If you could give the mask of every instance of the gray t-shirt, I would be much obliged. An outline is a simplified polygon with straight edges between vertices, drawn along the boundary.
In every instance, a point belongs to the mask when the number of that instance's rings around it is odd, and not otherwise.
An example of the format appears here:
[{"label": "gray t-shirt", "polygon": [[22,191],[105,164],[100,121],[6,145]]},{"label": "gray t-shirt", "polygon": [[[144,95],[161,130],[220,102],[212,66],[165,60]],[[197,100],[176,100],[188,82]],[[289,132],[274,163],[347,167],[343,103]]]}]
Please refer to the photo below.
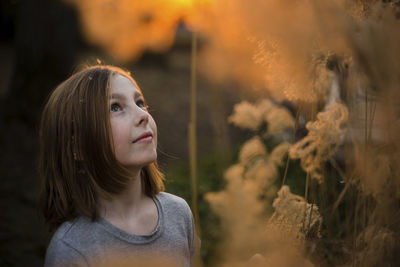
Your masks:
[{"label": "gray t-shirt", "polygon": [[195,252],[200,246],[195,234],[192,213],[186,201],[181,198],[161,191],[154,199],[158,212],[158,222],[154,231],[148,235],[133,235],[118,228],[102,218],[93,222],[89,218],[81,216],[71,221],[65,222],[59,227],[53,236],[47,249],[45,263],[45,267],[62,266],[145,266],[167,265],[174,266],[190,266],[193,262]]}]

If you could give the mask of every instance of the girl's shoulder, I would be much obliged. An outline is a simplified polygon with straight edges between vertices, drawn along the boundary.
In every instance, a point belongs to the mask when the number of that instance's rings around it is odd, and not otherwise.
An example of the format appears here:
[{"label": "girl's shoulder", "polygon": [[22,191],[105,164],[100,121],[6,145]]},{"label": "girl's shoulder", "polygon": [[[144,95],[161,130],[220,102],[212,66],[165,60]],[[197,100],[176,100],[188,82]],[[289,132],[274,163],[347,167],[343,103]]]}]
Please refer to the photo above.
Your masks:
[{"label": "girl's shoulder", "polygon": [[74,219],[63,223],[59,226],[53,235],[51,242],[52,241],[57,241],[62,240],[68,243],[72,242],[77,239],[74,237],[85,235],[83,234],[88,232],[86,231],[93,228],[93,223],[90,219],[83,216],[79,216]]},{"label": "girl's shoulder", "polygon": [[156,196],[156,198],[165,203],[181,205],[187,205],[187,203],[184,199],[180,197],[167,192],[159,192]]},{"label": "girl's shoulder", "polygon": [[53,235],[46,252],[45,266],[70,266],[73,262],[77,266],[85,265],[86,261],[84,256],[84,252],[81,248],[86,246],[88,244],[82,244],[87,240],[86,236],[90,233],[89,229],[91,229],[91,224],[90,220],[83,217],[78,217],[73,220],[64,222],[65,223],[61,224]]},{"label": "girl's shoulder", "polygon": [[[201,243],[200,240],[195,233],[195,229],[193,216],[190,208],[186,201],[182,198],[172,194],[164,192],[160,192],[160,193],[156,195],[156,199],[161,203],[161,207],[164,214],[167,219],[165,224],[167,229],[171,233],[177,233],[177,235],[182,232],[186,233],[187,240],[189,240],[189,249],[191,257],[193,258],[196,251],[198,252]],[[174,229],[179,228],[179,231]]]},{"label": "girl's shoulder", "polygon": [[155,197],[160,203],[164,213],[168,216],[168,215],[177,214],[185,215],[191,217],[192,214],[189,206],[187,202],[182,198],[173,194],[165,192],[160,192]]}]

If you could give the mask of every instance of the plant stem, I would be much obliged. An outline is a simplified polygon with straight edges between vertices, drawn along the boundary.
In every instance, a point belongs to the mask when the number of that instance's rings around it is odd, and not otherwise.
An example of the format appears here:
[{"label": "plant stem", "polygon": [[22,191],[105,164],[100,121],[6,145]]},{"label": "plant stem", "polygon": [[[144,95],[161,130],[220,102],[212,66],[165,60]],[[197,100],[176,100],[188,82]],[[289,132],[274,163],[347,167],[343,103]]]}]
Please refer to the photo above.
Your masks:
[{"label": "plant stem", "polygon": [[305,194],[304,196],[305,202],[304,216],[303,223],[303,230],[305,230],[305,224],[307,211],[308,197],[309,178],[309,173],[308,171],[306,177]]},{"label": "plant stem", "polygon": [[191,197],[192,211],[194,216],[195,224],[197,228],[198,234],[200,236],[199,226],[198,205],[197,201],[198,197],[197,184],[197,138],[196,134],[197,122],[196,101],[197,103],[196,94],[196,60],[197,40],[196,33],[197,32],[193,31],[192,36],[191,64],[191,99],[190,122],[188,128],[189,138],[189,155],[190,163],[191,185]]},{"label": "plant stem", "polygon": [[364,132],[365,144],[367,147],[368,139],[368,89],[365,89],[365,127]]},{"label": "plant stem", "polygon": [[331,165],[334,167],[341,177],[342,180],[346,182],[345,186],[339,195],[333,206],[331,214],[333,215],[333,214],[336,210],[344,197],[351,184],[352,177],[349,179],[347,179],[343,171],[338,165],[335,160],[331,158],[330,161]]},{"label": "plant stem", "polygon": [[[299,116],[300,114],[301,107],[300,105],[296,113],[295,123],[292,136],[291,144],[293,145],[295,141],[295,137],[296,131],[298,127]],[[282,186],[285,185],[287,178],[287,176],[289,164],[290,158],[288,153],[286,164],[285,167],[284,174],[282,182]]]},{"label": "plant stem", "polygon": [[355,255],[356,253],[357,229],[357,223],[358,219],[359,205],[360,202],[359,197],[360,197],[357,191],[356,193],[356,201],[354,219],[353,239],[353,252],[352,250],[353,258],[353,265],[354,267],[356,263],[356,259]]}]

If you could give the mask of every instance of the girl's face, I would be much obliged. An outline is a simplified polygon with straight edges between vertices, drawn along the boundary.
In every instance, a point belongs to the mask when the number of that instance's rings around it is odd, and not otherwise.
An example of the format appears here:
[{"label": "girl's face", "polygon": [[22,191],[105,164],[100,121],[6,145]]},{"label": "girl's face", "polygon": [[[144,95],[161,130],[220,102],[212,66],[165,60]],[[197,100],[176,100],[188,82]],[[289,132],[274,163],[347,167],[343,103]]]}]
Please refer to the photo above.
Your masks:
[{"label": "girl's face", "polygon": [[110,117],[113,141],[114,149],[116,158],[123,166],[132,170],[136,171],[152,162],[156,161],[157,155],[156,149],[157,145],[157,130],[155,122],[152,117],[147,111],[147,106],[140,90],[126,77],[115,73],[111,78],[110,85],[111,85],[109,102],[110,106]]}]

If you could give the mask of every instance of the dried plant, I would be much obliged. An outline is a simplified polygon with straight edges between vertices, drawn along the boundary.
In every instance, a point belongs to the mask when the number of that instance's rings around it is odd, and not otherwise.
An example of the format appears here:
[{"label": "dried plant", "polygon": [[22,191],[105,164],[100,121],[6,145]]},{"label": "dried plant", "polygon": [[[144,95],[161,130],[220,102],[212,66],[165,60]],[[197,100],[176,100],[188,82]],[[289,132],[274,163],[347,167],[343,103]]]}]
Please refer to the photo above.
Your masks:
[{"label": "dried plant", "polygon": [[304,241],[306,235],[311,233],[317,237],[321,237],[320,230],[322,223],[322,219],[317,206],[306,202],[304,198],[290,192],[290,188],[286,185],[281,187],[278,193],[278,197],[273,201],[273,206],[275,210],[269,221],[269,225],[272,227],[278,228],[282,231],[290,235],[294,235],[295,238]]},{"label": "dried plant", "polygon": [[257,136],[249,140],[244,143],[240,151],[239,156],[239,160],[241,164],[245,165],[249,162],[256,157],[265,157],[267,156],[267,152],[265,147],[261,139]]},{"label": "dried plant", "polygon": [[291,145],[290,144],[286,142],[282,142],[282,143],[275,147],[270,156],[270,160],[276,164],[277,166],[281,166],[283,165],[283,161],[284,155],[286,155],[288,152]]},{"label": "dried plant", "polygon": [[396,244],[396,238],[395,233],[386,228],[382,228],[378,226],[367,226],[358,236],[356,242],[356,249],[355,262],[356,266],[363,266],[367,265],[372,266],[382,266],[382,256],[389,260],[392,256],[391,250]]},{"label": "dried plant", "polygon": [[348,118],[348,109],[342,104],[335,103],[337,104],[330,104],[325,111],[318,113],[316,121],[307,123],[306,127],[309,131],[306,137],[305,137],[299,141],[290,148],[289,154],[292,159],[301,159],[301,164],[304,170],[311,175],[311,177],[321,183],[323,182],[321,171],[322,164],[335,154],[344,136],[345,130],[344,126]]},{"label": "dried plant", "polygon": [[256,130],[260,127],[261,124],[263,119],[262,116],[262,112],[255,106],[246,101],[242,101],[242,102],[235,105],[233,115],[230,116],[228,120],[237,126],[245,129]]},{"label": "dried plant", "polygon": [[294,124],[294,119],[290,112],[284,107],[274,103],[268,99],[262,99],[255,104],[251,104],[246,101],[242,101],[241,103],[235,105],[233,114],[227,120],[240,128],[249,129],[254,131],[259,130],[263,123],[267,123],[267,131],[265,132],[265,136],[271,136],[276,135],[288,129],[293,128]]},{"label": "dried plant", "polygon": [[[268,209],[268,199],[271,199],[276,193],[277,188],[273,185],[278,176],[277,168],[288,150],[288,146],[283,144],[275,148],[269,155],[260,137],[254,137],[248,141],[243,145],[239,154],[239,162],[227,169],[223,177],[227,182],[226,188],[223,191],[214,193],[208,193],[205,197],[210,204],[212,209],[221,217],[227,237],[225,241],[225,251],[228,256],[226,260],[230,263],[239,262],[250,255],[265,248],[266,239],[259,237],[265,234],[265,225],[266,217],[261,215]],[[261,195],[267,196],[267,200],[260,200]]]}]

